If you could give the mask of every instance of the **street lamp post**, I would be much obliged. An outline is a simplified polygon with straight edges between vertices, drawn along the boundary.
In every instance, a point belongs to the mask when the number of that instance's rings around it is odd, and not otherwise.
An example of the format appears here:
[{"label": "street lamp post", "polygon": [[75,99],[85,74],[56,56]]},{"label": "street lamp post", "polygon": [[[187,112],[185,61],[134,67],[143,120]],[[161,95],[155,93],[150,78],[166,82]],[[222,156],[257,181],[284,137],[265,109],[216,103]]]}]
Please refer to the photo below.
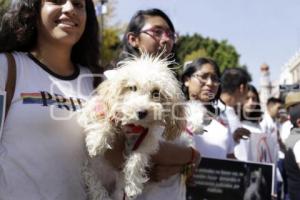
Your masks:
[{"label": "street lamp post", "polygon": [[[107,6],[108,0],[92,0],[94,1],[96,14],[99,21],[100,27],[99,38],[101,42],[103,41],[104,37],[104,16],[107,12]],[[100,63],[102,63],[102,59],[100,55]]]}]

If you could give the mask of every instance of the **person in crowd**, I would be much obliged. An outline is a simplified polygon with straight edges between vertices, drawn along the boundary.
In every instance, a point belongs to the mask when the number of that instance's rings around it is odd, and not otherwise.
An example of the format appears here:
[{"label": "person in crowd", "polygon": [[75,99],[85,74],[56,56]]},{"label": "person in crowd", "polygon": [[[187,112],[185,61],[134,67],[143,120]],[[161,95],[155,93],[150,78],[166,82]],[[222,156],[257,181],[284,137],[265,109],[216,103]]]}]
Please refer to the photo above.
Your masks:
[{"label": "person in crowd", "polygon": [[278,141],[278,153],[279,159],[283,160],[284,157],[282,157],[285,150],[285,149],[280,133],[280,121],[281,115],[280,117],[280,112],[282,109],[283,102],[281,99],[273,97],[272,97],[268,99],[267,104],[267,109],[266,113],[265,113],[262,121],[261,124],[262,127],[264,132],[269,134],[273,136],[276,141]]},{"label": "person in crowd", "polygon": [[234,158],[233,151],[234,143],[232,138],[227,128],[217,121],[216,119],[219,115],[219,109],[215,106],[219,98],[220,92],[220,71],[218,66],[216,62],[209,58],[198,58],[191,63],[186,66],[182,74],[181,79],[183,87],[183,90],[188,100],[201,102],[205,107],[209,115],[213,120],[208,124],[204,127],[205,131],[202,135],[195,135],[194,137],[197,149],[201,152],[202,156],[216,158]]},{"label": "person in crowd", "polygon": [[242,111],[240,116],[242,122],[246,121],[254,123],[255,123],[256,126],[262,119],[262,115],[263,113],[261,108],[259,94],[257,90],[253,85],[249,84],[248,86],[248,90],[247,95],[245,99],[241,108],[242,108]]},{"label": "person in crowd", "polygon": [[261,122],[261,126],[264,132],[268,133],[272,135],[277,138],[278,136],[278,126],[277,121],[276,121],[279,116],[279,110],[280,110],[282,106],[282,101],[278,98],[272,97],[268,99],[267,104],[267,108],[265,113]]},{"label": "person in crowd", "polygon": [[279,125],[278,128],[279,133],[278,134],[278,142],[280,150],[278,152],[278,160],[277,165],[278,163],[278,168],[282,177],[282,182],[279,186],[278,193],[278,200],[282,199],[283,200],[289,200],[288,194],[287,181],[287,177],[284,162],[286,147],[284,143],[285,139],[286,140],[290,133],[293,126],[289,120],[289,116],[285,107],[282,107],[279,111],[279,116],[278,121],[277,119]]},{"label": "person in crowd", "polygon": [[290,134],[285,141],[286,148],[284,161],[285,169],[287,174],[288,188],[289,200],[296,200],[300,199],[300,92],[291,92],[287,94],[285,101],[285,107],[287,108],[290,118],[290,120],[293,126]]},{"label": "person in crowd", "polygon": [[[124,34],[123,43],[123,50],[120,56],[120,60],[125,59],[131,56],[138,56],[142,53],[146,53],[163,58],[172,59],[172,54],[177,37],[173,24],[168,16],[161,10],[154,8],[155,9],[140,10],[135,13],[131,19]],[[181,200],[185,199],[185,187],[182,183],[181,175],[182,169],[190,163],[194,166],[197,166],[200,161],[200,153],[191,147],[180,146],[169,141],[162,141],[158,153],[152,156],[153,168],[150,170],[151,184],[147,184],[143,192],[137,199],[149,200],[160,199]],[[120,168],[123,162],[122,145],[122,138],[120,141],[120,145],[113,145],[121,148],[111,151],[112,156],[107,156],[114,164],[115,167]],[[114,70],[110,70],[103,73],[108,77],[113,76]],[[152,184],[153,181],[157,183]]]},{"label": "person in crowd", "polygon": [[[247,96],[245,100],[241,109],[240,115],[241,123],[242,121],[242,126],[251,132],[250,136],[248,140],[241,140],[239,144],[235,148],[235,152],[236,156],[239,160],[250,161],[265,163],[272,163],[276,164],[277,152],[272,150],[273,146],[277,146],[277,141],[274,141],[272,137],[267,133],[262,130],[261,124],[263,113],[261,109],[260,100],[259,95],[256,89],[253,85],[249,85]],[[265,142],[266,143],[262,144],[258,142],[263,137]],[[265,153],[263,152],[271,150],[271,152]],[[275,193],[271,195],[277,196]]]},{"label": "person in crowd", "polygon": [[48,0],[14,0],[1,20],[0,33],[0,89],[5,90],[8,77],[8,62],[4,53],[12,53],[16,64],[15,86],[12,100],[5,121],[2,134],[0,132],[0,199],[10,200],[29,199],[35,200],[40,199],[81,200],[86,199],[85,187],[81,175],[81,168],[86,155],[85,152],[84,137],[75,117],[75,113],[89,96],[93,88],[93,82],[92,73],[100,73],[99,56],[98,24],[95,14],[93,2],[89,0],[66,0],[62,1]]},{"label": "person in crowd", "polygon": [[282,173],[281,175],[280,170],[282,167],[282,160],[277,163],[276,163],[279,159],[279,150],[283,150],[284,152],[284,148],[283,143],[279,135],[279,124],[277,120],[278,120],[279,116],[279,111],[282,107],[282,103],[281,99],[273,97],[270,97],[267,101],[266,112],[264,113],[262,121],[260,123],[263,132],[266,134],[270,135],[273,139],[275,144],[276,144],[272,150],[272,154],[276,155],[275,156],[274,161],[276,172],[275,190],[278,197],[279,199],[281,195],[282,177]]},{"label": "person in crowd", "polygon": [[239,143],[241,138],[246,139],[249,137],[250,133],[247,129],[241,127],[241,123],[237,111],[239,110],[238,107],[242,105],[243,102],[246,97],[248,90],[248,84],[251,80],[250,76],[246,70],[242,68],[227,68],[223,73],[221,79],[221,85],[222,91],[220,96],[220,100],[218,104],[221,111],[221,121],[225,126],[229,128],[230,133],[231,133],[235,143]]},{"label": "person in crowd", "polygon": [[251,149],[250,142],[251,138],[256,136],[252,134],[262,134],[262,131],[260,126],[260,122],[262,118],[262,113],[263,115],[261,108],[259,95],[256,89],[253,85],[249,84],[248,86],[248,90],[247,95],[240,109],[240,119],[242,126],[243,127],[250,131],[251,133],[249,140],[241,140],[239,144],[236,146],[235,151],[237,159],[247,161],[258,161],[256,158],[252,157],[253,150]]},{"label": "person in crowd", "polygon": [[288,193],[288,188],[286,170],[284,164],[284,162],[286,147],[284,143],[285,140],[287,139],[291,132],[291,130],[293,127],[293,125],[290,120],[287,112],[285,108],[284,111],[280,112],[280,115],[284,114],[283,115],[284,120],[282,120],[279,126],[279,137],[280,135],[279,145],[281,145],[280,149],[278,152],[278,156],[279,158],[278,163],[278,167],[280,172],[282,176],[282,180],[281,193],[277,196],[281,196],[283,200],[289,200]]},{"label": "person in crowd", "polygon": [[278,167],[280,172],[282,176],[282,180],[283,180],[281,188],[281,192],[279,195],[281,199],[285,200],[289,200],[288,194],[288,190],[287,177],[285,168],[284,163],[286,147],[284,143],[285,140],[287,139],[291,132],[291,130],[293,127],[293,126],[289,118],[289,117],[286,106],[284,108],[280,109],[279,114],[280,117],[279,122],[279,141],[280,149],[278,153],[279,158],[278,163]]},{"label": "person in crowd", "polygon": [[128,25],[126,30],[122,41],[123,45],[122,51],[120,56],[122,60],[122,58],[126,58],[129,56],[134,55],[138,56],[142,52],[146,52],[155,55],[161,55],[162,58],[165,57],[172,59],[174,55],[174,46],[178,37],[175,31],[174,25],[168,16],[162,11],[158,9],[149,9],[147,10],[141,10],[137,12],[131,19]]}]

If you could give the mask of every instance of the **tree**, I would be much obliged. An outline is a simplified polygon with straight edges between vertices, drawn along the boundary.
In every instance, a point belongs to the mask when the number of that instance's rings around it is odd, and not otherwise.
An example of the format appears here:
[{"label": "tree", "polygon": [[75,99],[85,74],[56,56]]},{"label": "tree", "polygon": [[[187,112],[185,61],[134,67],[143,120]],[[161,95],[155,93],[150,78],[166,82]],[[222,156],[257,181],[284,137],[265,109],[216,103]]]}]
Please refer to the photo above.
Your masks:
[{"label": "tree", "polygon": [[220,67],[221,71],[227,68],[234,67],[242,67],[239,63],[239,55],[233,46],[229,44],[226,40],[218,41],[209,37],[205,38],[198,34],[191,35],[193,36],[185,35],[180,37],[178,42],[176,46],[176,51],[177,59],[180,64],[184,64],[184,62],[190,61],[195,59],[199,57],[209,57],[213,59],[217,62]]},{"label": "tree", "polygon": [[201,48],[202,49],[199,49],[195,51],[192,52],[184,57],[184,63],[189,62],[187,61],[191,61],[197,58],[202,57],[208,57],[208,54],[205,49]]},{"label": "tree", "polygon": [[2,16],[7,8],[10,2],[10,0],[0,0],[0,17],[2,20]]},{"label": "tree", "polygon": [[119,22],[113,23],[112,19],[114,16],[116,0],[109,0],[107,4],[107,12],[104,14],[98,16],[99,26],[100,24],[101,38],[101,45],[100,49],[101,55],[101,62],[102,66],[108,66],[117,59],[120,52],[120,48],[121,44],[120,36],[123,29],[123,26],[118,23]]},{"label": "tree", "polygon": [[106,66],[110,64],[117,59],[120,52],[120,48],[121,42],[119,36],[120,31],[118,28],[114,27],[108,27],[110,28],[105,28],[103,31],[103,38],[101,42],[101,55],[102,63],[100,63],[104,66]]}]

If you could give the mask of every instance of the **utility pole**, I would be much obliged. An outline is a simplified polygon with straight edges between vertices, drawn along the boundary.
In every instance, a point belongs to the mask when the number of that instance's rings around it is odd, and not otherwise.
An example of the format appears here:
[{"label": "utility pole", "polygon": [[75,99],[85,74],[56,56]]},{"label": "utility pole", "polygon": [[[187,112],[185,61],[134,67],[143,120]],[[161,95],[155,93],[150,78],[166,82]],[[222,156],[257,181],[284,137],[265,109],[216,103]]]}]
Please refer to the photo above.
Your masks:
[{"label": "utility pole", "polygon": [[[107,14],[107,6],[108,0],[93,0],[95,7],[96,14],[99,21],[100,26],[99,39],[101,43],[102,43],[102,42],[104,38],[104,15]],[[102,62],[102,60],[100,57],[100,62]]]}]

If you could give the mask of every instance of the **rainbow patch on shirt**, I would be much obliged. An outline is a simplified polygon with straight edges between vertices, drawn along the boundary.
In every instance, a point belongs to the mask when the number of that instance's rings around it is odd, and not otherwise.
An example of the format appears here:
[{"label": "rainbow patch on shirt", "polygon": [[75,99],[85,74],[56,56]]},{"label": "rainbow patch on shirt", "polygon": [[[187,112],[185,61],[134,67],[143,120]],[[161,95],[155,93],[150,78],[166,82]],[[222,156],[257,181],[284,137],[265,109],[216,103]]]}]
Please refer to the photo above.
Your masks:
[{"label": "rainbow patch on shirt", "polygon": [[84,102],[84,100],[79,98],[73,97],[67,97],[57,94],[51,94],[47,92],[43,91],[42,92],[36,93],[21,93],[21,97],[23,101],[23,104],[38,104],[42,106],[55,106],[58,108],[62,109],[66,109],[70,111],[75,111],[82,108],[82,102]]}]

